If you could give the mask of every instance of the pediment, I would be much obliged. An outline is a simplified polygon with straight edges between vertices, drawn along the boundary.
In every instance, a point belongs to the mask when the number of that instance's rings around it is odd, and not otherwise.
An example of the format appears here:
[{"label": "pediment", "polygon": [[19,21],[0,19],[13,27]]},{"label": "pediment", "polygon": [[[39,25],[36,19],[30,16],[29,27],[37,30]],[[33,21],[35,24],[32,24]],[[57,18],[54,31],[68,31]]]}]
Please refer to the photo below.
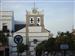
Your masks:
[{"label": "pediment", "polygon": [[23,28],[16,32],[26,32],[26,28],[25,27]]}]

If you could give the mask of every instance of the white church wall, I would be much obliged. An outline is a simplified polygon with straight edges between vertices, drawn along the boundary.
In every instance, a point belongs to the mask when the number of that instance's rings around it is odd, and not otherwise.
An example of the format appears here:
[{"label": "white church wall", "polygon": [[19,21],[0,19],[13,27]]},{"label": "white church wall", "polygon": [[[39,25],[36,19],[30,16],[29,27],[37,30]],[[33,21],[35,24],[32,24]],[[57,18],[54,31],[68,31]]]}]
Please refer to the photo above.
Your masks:
[{"label": "white church wall", "polygon": [[[49,36],[47,32],[46,33],[39,33],[37,34],[37,33],[29,33],[31,35],[29,36],[30,49],[29,48],[31,55],[35,54],[35,48],[37,44],[40,43],[41,41],[46,40],[48,39]],[[16,48],[16,45],[14,41],[14,38],[16,35],[21,35],[23,37],[23,43],[26,44],[26,32],[17,32],[13,34],[13,38],[10,38],[10,43],[11,43],[12,47],[11,47],[12,55],[16,55],[16,52],[15,51],[17,50],[15,48]],[[39,41],[37,44],[34,44],[34,42],[33,41],[34,39],[37,39]],[[39,36],[38,34],[40,34]],[[23,55],[25,55],[24,53]],[[32,35],[33,34],[33,35]],[[36,34],[36,35],[35,34]],[[15,47],[14,46],[15,46]]]},{"label": "white church wall", "polygon": [[[46,36],[44,36],[40,37],[42,36],[36,37],[32,36],[34,37],[29,37],[30,45],[30,49],[29,49],[32,56],[35,54],[35,49],[38,44],[45,40],[49,40],[48,39],[49,36],[44,37]],[[39,40],[38,41],[36,44],[32,41],[35,39]]]},{"label": "white church wall", "polygon": [[[17,54],[17,47],[16,49],[17,45],[14,41],[14,37],[16,36],[11,36],[13,37],[9,37],[9,50],[10,56],[14,56],[12,55],[16,56]],[[26,44],[26,40],[25,36],[21,36],[23,37],[23,43]]]},{"label": "white church wall", "polygon": [[26,36],[26,32],[16,32],[12,35],[15,36],[17,35]]},{"label": "white church wall", "polygon": [[[41,32],[43,33],[39,32],[29,32],[28,35],[31,36],[49,36],[49,33],[47,32]],[[13,36],[18,35],[26,36],[26,32],[15,32]]]},{"label": "white church wall", "polygon": [[[40,27],[36,26],[35,27],[33,26],[29,27],[28,26],[29,32],[41,32],[41,27],[39,26]],[[16,32],[26,32],[26,28],[24,28],[18,31]]]},{"label": "white church wall", "polygon": [[34,33],[29,33],[29,36],[49,36],[49,33],[45,32],[32,32]]},{"label": "white church wall", "polygon": [[29,28],[29,32],[41,32],[41,26],[32,26],[30,27]]},{"label": "white church wall", "polygon": [[18,32],[22,33],[26,32],[26,28],[22,28],[24,29],[20,29],[19,31],[15,32],[16,34],[17,32],[20,33]]},{"label": "white church wall", "polygon": [[[36,39],[40,41],[47,40],[49,37],[49,33],[47,32],[30,32],[29,34],[28,32],[29,41],[34,41],[32,40]],[[14,38],[16,35],[21,35],[22,36],[24,41],[23,42],[25,45],[26,43],[26,32],[15,32],[13,35]]]},{"label": "white church wall", "polygon": [[37,39],[39,41],[48,40],[49,37],[47,36],[37,36],[39,37],[34,36],[33,37],[29,37],[29,41],[34,41],[32,40]]},{"label": "white church wall", "polygon": [[10,37],[9,38],[9,55],[11,56],[15,55],[13,56],[17,56],[16,55],[17,48],[15,47],[18,45],[15,44],[13,36],[12,36]]},{"label": "white church wall", "polygon": [[23,42],[26,46],[26,36],[23,36]]}]

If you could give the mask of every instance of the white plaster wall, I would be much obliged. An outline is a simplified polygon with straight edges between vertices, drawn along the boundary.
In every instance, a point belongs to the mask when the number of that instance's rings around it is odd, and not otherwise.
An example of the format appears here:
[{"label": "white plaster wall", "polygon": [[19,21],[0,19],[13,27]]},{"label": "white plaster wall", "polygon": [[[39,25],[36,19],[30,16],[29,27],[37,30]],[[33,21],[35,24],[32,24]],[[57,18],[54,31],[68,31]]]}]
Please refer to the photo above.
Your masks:
[{"label": "white plaster wall", "polygon": [[[28,27],[29,32],[41,32],[41,27],[39,26],[30,26],[32,27]],[[26,27],[24,27],[24,28],[16,32],[26,32]]]},{"label": "white plaster wall", "polygon": [[34,37],[29,37],[29,41],[34,41],[32,40],[37,39],[39,41],[48,40],[49,37],[47,35],[46,37],[42,36],[35,37],[33,36]]},{"label": "white plaster wall", "polygon": [[[33,36],[31,37],[36,36],[34,37],[45,36],[45,37],[50,35],[49,34],[48,32],[42,32],[44,33],[40,32],[36,32],[32,33],[28,33],[28,36]],[[16,32],[16,34],[15,32],[13,36],[17,35],[26,36],[26,32]]]},{"label": "white plaster wall", "polygon": [[14,16],[12,11],[0,11],[0,28],[2,31],[2,24],[5,23],[7,24],[8,28],[10,31],[13,30],[14,30]]},{"label": "white plaster wall", "polygon": [[32,33],[29,33],[29,36],[49,36],[49,33],[45,32],[36,32]]},{"label": "white plaster wall", "polygon": [[41,32],[41,26],[32,26],[30,27],[29,28],[29,32]]},{"label": "white plaster wall", "polygon": [[[30,44],[30,48],[31,54],[33,56],[35,55],[35,47],[40,43],[45,40],[48,40],[48,36],[46,37],[42,37],[38,36],[40,37],[29,37]],[[36,39],[40,42],[37,42],[35,45],[33,41],[33,40]]]},{"label": "white plaster wall", "polygon": [[[48,40],[49,36],[49,32],[41,32],[41,28],[39,27],[29,27],[29,31],[31,32],[28,33],[30,46],[31,55],[34,55],[35,54],[35,50],[34,49],[38,43],[39,43],[44,40]],[[23,38],[23,43],[26,44],[26,28],[24,28],[18,31],[13,34],[13,38],[17,35],[21,35]],[[33,43],[34,38],[35,40],[36,38],[39,42],[36,44]],[[22,54],[25,55],[25,54],[26,53]],[[35,29],[34,31],[32,30]],[[38,32],[37,30],[38,28]],[[12,45],[14,45],[13,43]],[[36,30],[36,28],[37,28],[37,29]],[[14,53],[13,52],[13,54],[14,54]]]},{"label": "white plaster wall", "polygon": [[[45,32],[47,33],[29,33],[29,41],[34,41],[32,40],[36,39],[40,41],[47,40],[49,37],[49,33]],[[24,41],[22,42],[26,43],[26,33],[24,32],[17,32],[13,34],[13,38],[17,35],[21,35],[22,36]]]},{"label": "white plaster wall", "polygon": [[26,32],[16,32],[12,35],[15,36],[17,35],[26,36]]},{"label": "white plaster wall", "polygon": [[[17,49],[16,47],[17,45],[14,41],[14,37],[16,36],[11,36],[13,37],[9,37],[9,50],[10,56],[14,56],[12,55],[17,56],[17,51],[16,53]],[[23,43],[26,44],[26,40],[25,36],[21,36],[23,37]]]},{"label": "white plaster wall", "polygon": [[17,48],[13,46],[17,46],[16,45],[13,40],[15,39],[11,36],[10,38],[9,36],[9,55],[12,56],[14,55],[15,56],[15,52],[14,54],[13,51],[16,51]]},{"label": "white plaster wall", "polygon": [[13,17],[8,15],[6,16],[2,15],[4,16],[0,18],[4,20],[11,20],[12,18]]},{"label": "white plaster wall", "polygon": [[2,15],[7,16],[12,16],[12,11],[0,11],[0,16],[4,16]]},{"label": "white plaster wall", "polygon": [[[35,53],[34,48],[35,48],[37,44],[35,44],[34,45],[33,40],[36,39],[40,42],[37,43],[39,43],[44,40],[47,40],[48,39],[48,35],[47,37],[41,36],[43,37],[39,36],[37,37],[33,36],[31,37],[29,37],[30,47],[30,51],[32,51],[31,54],[33,55]],[[17,34],[15,35],[11,38],[10,39],[10,43],[9,41],[10,45],[10,52],[12,52],[12,55],[10,56],[16,55],[16,53],[14,51],[18,50],[16,49],[16,45],[14,41],[14,37],[17,35],[20,35],[18,34]],[[26,44],[26,36],[21,35],[23,38],[23,43]],[[25,34],[24,32],[23,34]],[[15,47],[14,48],[14,46],[15,46]]]},{"label": "white plaster wall", "polygon": [[24,26],[24,28],[16,32],[17,33],[21,32],[22,33],[26,32],[26,28]]},{"label": "white plaster wall", "polygon": [[6,23],[8,29],[11,30],[12,30],[12,21],[11,20],[7,21],[8,20],[4,20],[3,19],[2,24],[5,23]]}]

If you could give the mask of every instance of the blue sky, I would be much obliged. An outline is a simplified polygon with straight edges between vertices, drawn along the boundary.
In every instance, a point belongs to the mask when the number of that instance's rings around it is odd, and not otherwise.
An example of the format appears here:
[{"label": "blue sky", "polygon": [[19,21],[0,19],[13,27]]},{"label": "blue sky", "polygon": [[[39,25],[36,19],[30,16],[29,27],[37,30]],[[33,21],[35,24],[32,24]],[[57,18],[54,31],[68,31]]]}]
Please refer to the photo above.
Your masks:
[{"label": "blue sky", "polygon": [[[36,7],[39,9],[44,10],[44,17],[45,27],[53,33],[56,34],[56,32],[61,31],[69,31],[67,30],[71,31],[72,30],[73,22],[75,18],[75,10],[74,12],[75,6],[75,1],[73,0],[36,0]],[[25,16],[26,10],[29,10],[33,8],[33,1],[35,0],[2,0],[0,6],[1,4],[1,8],[2,10],[6,10],[10,11],[8,10],[14,11],[14,16],[15,14],[14,18],[15,16],[15,20],[21,21],[25,21]]]}]

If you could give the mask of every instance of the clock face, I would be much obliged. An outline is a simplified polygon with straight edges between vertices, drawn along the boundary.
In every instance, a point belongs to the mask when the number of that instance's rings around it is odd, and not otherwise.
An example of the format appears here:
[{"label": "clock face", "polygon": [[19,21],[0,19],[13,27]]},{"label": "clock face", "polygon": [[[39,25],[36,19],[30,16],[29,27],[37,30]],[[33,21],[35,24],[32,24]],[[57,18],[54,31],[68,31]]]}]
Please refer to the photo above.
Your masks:
[{"label": "clock face", "polygon": [[37,13],[37,10],[35,9],[33,9],[33,13]]},{"label": "clock face", "polygon": [[22,43],[23,39],[22,36],[18,35],[17,34],[14,38],[14,42],[17,44]]}]

